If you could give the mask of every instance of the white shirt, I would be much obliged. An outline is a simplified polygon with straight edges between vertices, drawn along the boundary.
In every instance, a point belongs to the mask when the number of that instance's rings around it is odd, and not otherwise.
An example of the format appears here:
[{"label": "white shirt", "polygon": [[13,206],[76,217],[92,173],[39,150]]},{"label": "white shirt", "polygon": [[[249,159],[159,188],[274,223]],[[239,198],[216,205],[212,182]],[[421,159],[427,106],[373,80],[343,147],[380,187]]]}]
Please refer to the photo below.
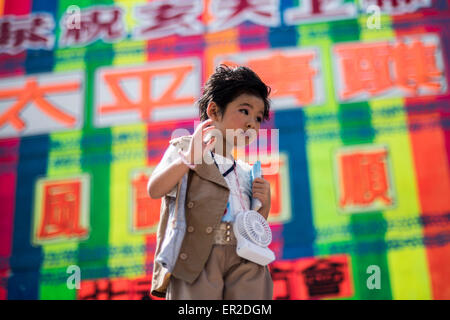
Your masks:
[{"label": "white shirt", "polygon": [[[224,177],[230,190],[229,201],[228,199],[227,208],[221,221],[230,222],[234,222],[237,213],[244,210],[246,211],[250,208],[252,192],[251,181],[251,166],[239,159],[236,162],[236,170],[233,170]],[[233,161],[218,154],[214,153],[214,157],[219,168],[220,173],[223,174],[231,168],[233,164]],[[238,188],[238,184],[236,178],[236,172],[239,180],[240,190]],[[242,203],[239,197],[239,193],[241,195]]]}]

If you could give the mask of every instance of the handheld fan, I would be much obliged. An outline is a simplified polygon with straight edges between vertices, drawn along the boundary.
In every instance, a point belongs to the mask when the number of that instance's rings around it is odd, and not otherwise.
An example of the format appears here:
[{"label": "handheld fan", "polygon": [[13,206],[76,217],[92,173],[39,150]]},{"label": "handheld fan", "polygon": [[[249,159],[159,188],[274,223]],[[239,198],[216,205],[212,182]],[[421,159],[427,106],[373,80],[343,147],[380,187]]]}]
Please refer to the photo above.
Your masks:
[{"label": "handheld fan", "polygon": [[236,252],[240,257],[264,266],[275,260],[275,255],[267,246],[272,242],[272,234],[269,226],[266,220],[257,212],[253,210],[249,210],[238,214],[234,223],[233,230],[237,240],[237,247]]}]

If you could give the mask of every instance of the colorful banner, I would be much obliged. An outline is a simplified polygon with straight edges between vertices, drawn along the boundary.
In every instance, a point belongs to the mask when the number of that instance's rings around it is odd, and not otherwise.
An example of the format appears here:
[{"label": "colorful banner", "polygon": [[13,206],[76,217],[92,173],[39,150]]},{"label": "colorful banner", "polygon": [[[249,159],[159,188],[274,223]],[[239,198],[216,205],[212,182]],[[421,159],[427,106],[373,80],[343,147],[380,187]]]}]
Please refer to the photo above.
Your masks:
[{"label": "colorful banner", "polygon": [[173,132],[180,128],[192,133],[199,116],[195,103],[207,78],[219,63],[251,66],[272,89],[270,120],[262,124],[262,129],[279,129],[276,155],[273,142],[267,144],[269,156],[262,158],[262,171],[271,186],[272,206],[269,221],[273,235],[271,247],[277,258],[270,266],[274,287],[274,299],[450,299],[450,145],[450,28],[450,3],[445,0],[260,0],[256,1],[182,0],[154,0],[66,1],[8,0],[0,2],[0,299],[157,299],[149,294],[161,200],[148,197],[145,183],[164,153]]}]

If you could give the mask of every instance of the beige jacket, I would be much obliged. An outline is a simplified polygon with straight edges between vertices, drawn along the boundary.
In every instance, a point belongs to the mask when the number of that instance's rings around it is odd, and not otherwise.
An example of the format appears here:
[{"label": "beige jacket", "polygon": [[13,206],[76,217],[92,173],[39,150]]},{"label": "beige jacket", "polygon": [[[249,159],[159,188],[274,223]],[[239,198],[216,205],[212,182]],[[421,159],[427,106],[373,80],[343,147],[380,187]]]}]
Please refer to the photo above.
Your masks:
[{"label": "beige jacket", "polygon": [[[214,163],[207,164],[204,160],[201,164],[197,164],[196,168],[189,171],[185,180],[186,193],[181,192],[183,179],[178,183],[174,189],[162,198],[159,224],[157,232],[157,242],[155,254],[151,291],[152,296],[164,297],[171,275],[190,283],[195,280],[203,269],[213,245],[213,228],[219,225],[227,205],[230,191],[226,181],[217,168]],[[186,223],[186,231],[184,235],[176,262],[171,272],[155,260],[161,252],[161,246],[173,223],[169,218],[170,210],[175,205],[184,208]],[[170,141],[171,145],[186,151],[192,136],[184,136]]]}]

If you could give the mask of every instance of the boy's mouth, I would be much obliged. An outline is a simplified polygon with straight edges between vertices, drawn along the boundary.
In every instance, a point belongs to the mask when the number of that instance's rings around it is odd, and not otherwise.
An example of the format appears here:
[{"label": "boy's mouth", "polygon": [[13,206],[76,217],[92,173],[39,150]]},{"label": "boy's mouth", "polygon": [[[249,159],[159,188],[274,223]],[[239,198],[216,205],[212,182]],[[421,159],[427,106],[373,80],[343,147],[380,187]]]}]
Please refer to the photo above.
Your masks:
[{"label": "boy's mouth", "polygon": [[251,130],[246,130],[248,131],[242,130],[238,130],[239,134],[242,136],[251,137],[252,135]]},{"label": "boy's mouth", "polygon": [[252,130],[248,130],[246,131],[240,132],[240,136],[243,137],[245,137],[245,141],[247,145],[248,144],[252,142],[255,139],[256,135],[254,131]]}]

